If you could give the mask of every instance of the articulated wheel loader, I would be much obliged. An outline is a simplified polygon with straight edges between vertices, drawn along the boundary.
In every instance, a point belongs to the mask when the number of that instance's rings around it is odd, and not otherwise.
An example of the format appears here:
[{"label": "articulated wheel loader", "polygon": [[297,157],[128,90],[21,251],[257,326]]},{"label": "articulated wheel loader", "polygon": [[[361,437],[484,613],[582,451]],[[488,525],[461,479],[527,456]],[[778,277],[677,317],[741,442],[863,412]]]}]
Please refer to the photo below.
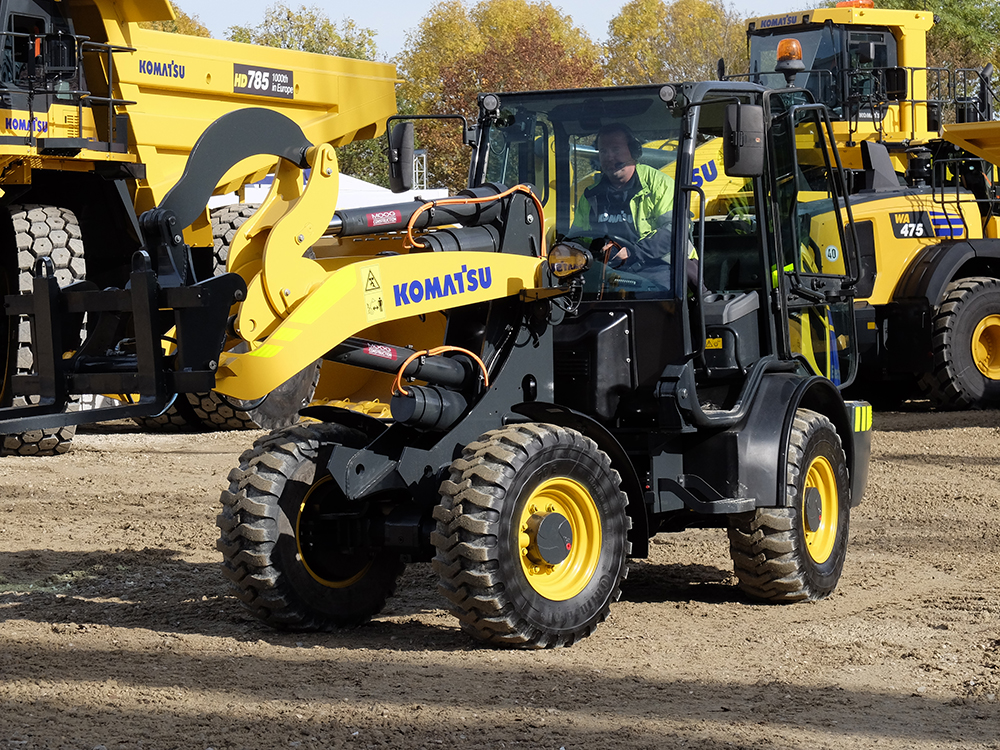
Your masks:
[{"label": "articulated wheel loader", "polygon": [[848,174],[848,187],[860,245],[862,273],[857,292],[860,366],[855,390],[880,405],[891,407],[908,398],[925,398],[933,408],[1000,408],[1000,198],[995,187],[1000,156],[1000,125],[994,118],[997,95],[992,83],[992,69],[950,69],[927,66],[926,35],[935,22],[931,11],[878,9],[872,0],[847,0],[832,7],[751,19],[748,29],[750,68],[748,76],[733,76],[774,87],[793,85],[806,88],[830,110],[836,139]]},{"label": "articulated wheel loader", "polygon": [[[14,385],[39,403],[0,412],[2,429],[41,429],[85,418],[61,408],[75,392],[138,393],[136,402],[103,409],[100,417],[156,413],[177,393],[215,390],[233,399],[254,400],[320,361],[319,403],[302,410],[304,421],[260,437],[230,474],[218,520],[225,573],[245,607],[267,624],[297,631],[355,626],[380,613],[406,563],[432,561],[446,604],[468,634],[491,645],[537,648],[566,646],[592,633],[619,597],[629,558],[647,557],[652,536],[699,526],[726,529],[738,584],[747,597],[769,603],[822,599],[837,587],[847,554],[850,514],[865,492],[870,451],[871,406],[842,397],[857,368],[853,294],[861,270],[843,175],[826,110],[803,89],[770,90],[741,81],[480,95],[478,120],[464,130],[473,147],[468,189],[449,199],[335,211],[337,161],[330,144],[315,145],[288,119],[262,108],[230,113],[212,125],[193,148],[183,176],[159,205],[140,218],[144,247],[133,256],[129,285],[107,290],[85,281],[60,289],[50,263],[38,262],[30,294],[7,296],[8,313],[31,319],[37,368]],[[610,123],[630,129],[632,161],[657,171],[668,189],[645,262],[622,264],[605,249],[613,239],[583,225],[581,197],[599,178],[594,136]],[[200,275],[180,231],[198,217],[223,172],[256,152],[281,158],[271,192],[231,241],[225,275]],[[389,156],[397,184],[412,173],[412,121],[391,129]],[[96,319],[79,349],[67,339],[84,313]],[[726,175],[727,190],[708,195],[696,173]],[[794,177],[806,165],[826,171],[804,191]],[[706,170],[705,144],[714,144],[718,161]]]},{"label": "articulated wheel loader", "polygon": [[[181,175],[192,145],[208,126],[225,113],[255,105],[279,111],[301,125],[310,140],[338,145],[378,135],[386,118],[395,113],[395,71],[391,65],[152,31],[139,27],[141,22],[173,19],[173,12],[167,0],[6,0],[0,4],[0,281],[5,294],[29,290],[34,264],[51,261],[60,285],[86,279],[101,286],[123,287],[128,280],[132,255],[144,244],[137,216],[159,204]],[[309,371],[255,402],[240,402],[213,391],[182,394],[161,413],[135,418],[146,427],[188,426],[270,428],[297,420],[297,408],[311,400],[317,373]],[[223,266],[233,222],[241,220],[240,209],[223,210],[213,218],[204,210],[182,233],[192,250],[192,261],[202,267]],[[32,371],[34,353],[30,346],[28,321],[10,318],[0,337],[0,405],[16,404],[11,378]],[[3,453],[45,455],[69,450],[75,426],[0,436]],[[275,164],[272,156],[257,156],[227,171],[213,189],[218,194],[232,193],[268,174]]]}]

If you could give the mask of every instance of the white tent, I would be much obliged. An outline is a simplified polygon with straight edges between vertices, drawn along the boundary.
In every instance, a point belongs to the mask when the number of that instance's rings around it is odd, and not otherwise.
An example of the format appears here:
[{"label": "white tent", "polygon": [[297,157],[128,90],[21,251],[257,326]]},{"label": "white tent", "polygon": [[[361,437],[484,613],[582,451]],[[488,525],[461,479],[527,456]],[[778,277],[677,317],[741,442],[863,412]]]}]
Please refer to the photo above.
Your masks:
[{"label": "white tent", "polygon": [[[390,190],[341,173],[339,177],[339,190],[336,208],[341,209],[345,208],[374,207],[403,202],[419,198],[428,200],[447,197],[448,193],[446,189],[432,189],[394,194]],[[244,203],[259,203],[264,199],[273,181],[273,177],[269,176],[263,180],[246,187]],[[237,203],[239,199],[236,193],[219,196],[213,196],[208,203],[210,208]]]}]

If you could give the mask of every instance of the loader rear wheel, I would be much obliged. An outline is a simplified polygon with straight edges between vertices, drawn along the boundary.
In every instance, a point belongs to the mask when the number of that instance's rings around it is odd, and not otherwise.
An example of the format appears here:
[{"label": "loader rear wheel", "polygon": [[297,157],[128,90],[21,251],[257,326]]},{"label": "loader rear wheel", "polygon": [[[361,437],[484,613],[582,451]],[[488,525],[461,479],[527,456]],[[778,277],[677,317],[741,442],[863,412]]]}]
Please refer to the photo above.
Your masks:
[{"label": "loader rear wheel", "polygon": [[[298,411],[311,401],[319,378],[320,366],[318,362],[291,378],[260,400],[244,401],[225,396],[217,392],[187,394],[187,401],[196,419],[209,429],[262,429],[273,430],[298,422]],[[257,210],[259,204],[236,204],[213,209],[212,216],[215,273],[220,274],[225,271],[230,247],[240,226]]]},{"label": "loader rear wheel", "polygon": [[265,435],[240,457],[240,465],[229,473],[230,487],[221,494],[223,508],[216,521],[221,533],[216,546],[223,555],[223,570],[237,596],[254,615],[275,628],[298,630],[323,630],[360,625],[382,610],[404,568],[398,554],[359,545],[352,551],[344,551],[345,540],[364,538],[362,518],[332,515],[345,512],[345,500],[335,481],[324,471],[335,444],[362,445],[361,435],[338,425],[302,423]]},{"label": "loader rear wheel", "polygon": [[821,599],[833,592],[840,578],[846,555],[849,527],[850,487],[846,457],[839,436],[829,419],[813,411],[799,408],[794,419],[789,441],[786,474],[787,507],[760,508],[755,511],[731,516],[729,527],[730,550],[740,588],[753,598],[773,602],[787,602]]},{"label": "loader rear wheel", "polygon": [[[26,292],[31,289],[34,266],[39,258],[51,258],[55,271],[55,276],[61,287],[85,278],[86,268],[81,231],[75,214],[70,209],[38,204],[13,204],[8,207],[11,233],[16,251],[16,266],[4,266],[4,293]],[[10,379],[14,374],[30,374],[34,365],[29,321],[23,317],[15,324],[11,318],[6,320],[6,350],[2,402],[4,406],[34,403],[34,397],[13,396]],[[3,435],[2,455],[32,455],[41,456],[62,454],[69,450],[76,430],[75,425]],[[70,404],[68,408],[75,411],[79,404]]]},{"label": "loader rear wheel", "polygon": [[948,287],[934,318],[932,370],[921,378],[921,389],[935,407],[945,409],[1000,408],[1000,280],[986,277],[972,277],[952,282]]},{"label": "loader rear wheel", "polygon": [[469,444],[452,464],[449,478],[441,484],[441,501],[433,513],[437,523],[432,540],[437,550],[433,565],[440,578],[439,587],[464,630],[480,640],[497,645],[536,648],[567,646],[590,634],[608,615],[611,603],[620,597],[620,585],[627,573],[628,533],[631,523],[626,513],[627,497],[621,490],[621,478],[608,457],[592,440],[573,430],[541,423],[525,423],[491,431]]}]

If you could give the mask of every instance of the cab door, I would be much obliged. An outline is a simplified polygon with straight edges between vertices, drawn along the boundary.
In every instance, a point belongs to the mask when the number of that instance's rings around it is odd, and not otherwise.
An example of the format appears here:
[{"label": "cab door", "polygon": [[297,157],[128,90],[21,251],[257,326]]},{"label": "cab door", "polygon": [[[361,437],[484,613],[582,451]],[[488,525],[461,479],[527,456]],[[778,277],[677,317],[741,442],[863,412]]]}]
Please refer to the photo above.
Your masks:
[{"label": "cab door", "polygon": [[824,106],[798,103],[794,92],[773,92],[768,99],[772,116],[771,193],[768,222],[778,241],[778,259],[771,273],[782,314],[783,342],[788,354],[814,374],[825,377],[842,388],[853,380],[857,364],[853,304],[858,265],[854,257],[853,223],[845,200],[843,173],[836,152],[830,147],[832,135]]}]

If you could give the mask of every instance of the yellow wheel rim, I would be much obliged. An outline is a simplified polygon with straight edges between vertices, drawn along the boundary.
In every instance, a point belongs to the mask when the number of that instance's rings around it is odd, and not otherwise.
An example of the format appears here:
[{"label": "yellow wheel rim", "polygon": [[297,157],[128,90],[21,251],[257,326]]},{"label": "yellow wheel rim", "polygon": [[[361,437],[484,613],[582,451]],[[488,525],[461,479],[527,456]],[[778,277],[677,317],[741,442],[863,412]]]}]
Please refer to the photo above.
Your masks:
[{"label": "yellow wheel rim", "polygon": [[[838,529],[839,501],[835,474],[832,464],[825,457],[817,456],[809,467],[806,477],[803,494],[801,512],[806,544],[809,555],[817,563],[824,563],[833,552]],[[819,517],[811,524],[809,518],[811,514],[807,512],[806,499],[810,488],[816,489],[819,496]]]},{"label": "yellow wheel rim", "polygon": [[[560,477],[546,480],[532,492],[518,518],[518,549],[522,570],[529,584],[538,594],[552,601],[566,601],[581,593],[594,576],[600,557],[602,538],[600,514],[589,491],[581,484],[569,478]],[[567,520],[572,533],[572,542],[565,559],[552,566],[539,558],[532,534],[533,521],[552,513],[558,513]]]},{"label": "yellow wheel rim", "polygon": [[991,380],[1000,380],[1000,315],[989,315],[981,320],[974,331],[972,338],[972,356],[978,370],[987,378]]},{"label": "yellow wheel rim", "polygon": [[312,551],[303,548],[303,540],[310,538],[309,532],[304,526],[304,519],[310,518],[310,513],[321,500],[325,490],[324,485],[333,479],[329,476],[325,476],[313,485],[306,494],[300,505],[296,521],[295,537],[299,561],[314,580],[329,588],[347,588],[364,578],[373,564],[374,559],[362,560],[345,555],[334,556],[321,571],[315,559],[311,566],[310,561],[314,556]]}]

